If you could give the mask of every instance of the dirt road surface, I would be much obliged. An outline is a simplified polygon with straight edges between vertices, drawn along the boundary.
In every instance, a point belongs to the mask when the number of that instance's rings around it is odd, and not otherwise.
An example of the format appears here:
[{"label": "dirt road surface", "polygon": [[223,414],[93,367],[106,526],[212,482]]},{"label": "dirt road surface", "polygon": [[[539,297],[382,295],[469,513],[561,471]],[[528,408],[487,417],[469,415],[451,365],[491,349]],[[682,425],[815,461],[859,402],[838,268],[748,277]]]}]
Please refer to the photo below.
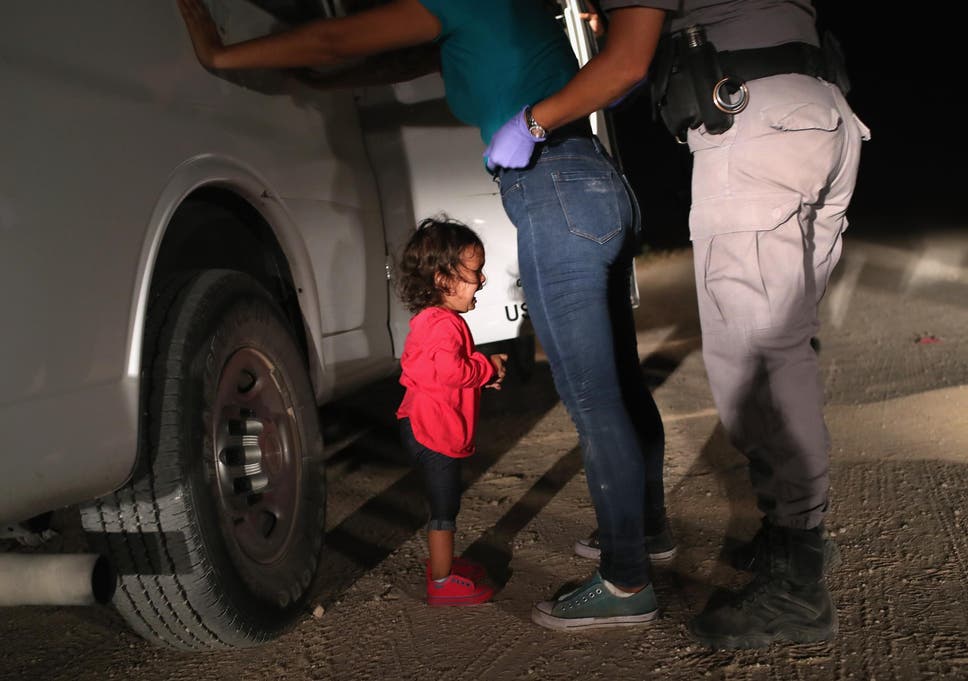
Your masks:
[{"label": "dirt road surface", "polygon": [[[419,484],[397,444],[391,412],[400,391],[392,380],[328,410],[328,417],[369,426],[360,436],[331,442],[329,533],[318,617],[308,614],[292,632],[266,647],[244,651],[189,654],[154,648],[130,633],[109,608],[17,608],[0,611],[0,679],[38,679],[46,681],[303,680],[557,680],[964,679],[968,678],[968,368],[968,240],[957,231],[938,228],[929,239],[916,234],[900,239],[852,237],[824,303],[821,359],[828,392],[827,416],[832,438],[832,508],[827,521],[844,559],[828,579],[839,612],[840,634],[830,643],[737,652],[710,652],[691,641],[684,625],[716,587],[738,586],[746,579],[721,559],[723,548],[752,535],[758,522],[742,458],[724,440],[710,396],[701,359],[690,254],[687,250],[640,257],[638,271],[642,302],[637,314],[643,363],[666,421],[668,508],[681,551],[674,562],[653,574],[663,616],[649,627],[572,635],[543,630],[529,621],[532,602],[549,597],[563,582],[587,576],[596,565],[572,554],[573,543],[594,525],[574,429],[555,395],[546,364],[539,363],[532,380],[486,396],[478,454],[467,469],[458,550],[484,562],[502,588],[492,604],[466,609],[431,609],[422,603],[423,505]],[[61,541],[71,539],[68,519]]]}]

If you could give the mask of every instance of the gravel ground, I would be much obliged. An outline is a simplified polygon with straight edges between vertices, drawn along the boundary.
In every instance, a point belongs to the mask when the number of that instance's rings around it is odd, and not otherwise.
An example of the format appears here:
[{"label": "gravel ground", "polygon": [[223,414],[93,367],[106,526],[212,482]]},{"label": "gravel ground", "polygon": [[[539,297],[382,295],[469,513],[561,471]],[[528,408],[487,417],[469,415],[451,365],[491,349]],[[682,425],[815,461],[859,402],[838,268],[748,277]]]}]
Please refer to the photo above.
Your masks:
[{"label": "gravel ground", "polygon": [[[844,259],[824,303],[821,359],[828,390],[827,420],[832,436],[832,508],[828,520],[844,559],[828,579],[839,612],[840,634],[830,643],[731,653],[709,651],[691,642],[684,624],[715,588],[739,586],[745,578],[721,560],[723,547],[750,536],[758,523],[742,457],[725,442],[710,397],[700,356],[690,252],[683,250],[640,257],[638,271],[642,303],[637,313],[643,361],[667,425],[667,489],[669,513],[681,550],[673,564],[656,568],[654,578],[663,616],[649,627],[572,635],[547,631],[530,623],[531,602],[550,596],[563,582],[587,576],[596,566],[572,553],[574,540],[592,528],[593,519],[574,429],[555,395],[546,364],[539,362],[532,380],[488,395],[483,408],[480,451],[466,470],[468,487],[460,516],[459,550],[483,561],[502,588],[492,604],[466,609],[428,609],[422,602],[421,488],[395,441],[391,412],[400,390],[391,380],[332,408],[329,415],[370,423],[372,428],[332,457],[328,549],[317,618],[310,614],[286,636],[262,648],[228,653],[186,654],[152,647],[134,636],[109,608],[11,608],[0,612],[0,636],[5,642],[0,679],[88,680],[389,679],[736,679],[968,679],[968,518],[962,508],[968,483],[968,241],[958,230],[936,229],[930,236],[872,240],[863,233],[849,237]],[[63,542],[70,539],[71,515],[65,512]]]}]

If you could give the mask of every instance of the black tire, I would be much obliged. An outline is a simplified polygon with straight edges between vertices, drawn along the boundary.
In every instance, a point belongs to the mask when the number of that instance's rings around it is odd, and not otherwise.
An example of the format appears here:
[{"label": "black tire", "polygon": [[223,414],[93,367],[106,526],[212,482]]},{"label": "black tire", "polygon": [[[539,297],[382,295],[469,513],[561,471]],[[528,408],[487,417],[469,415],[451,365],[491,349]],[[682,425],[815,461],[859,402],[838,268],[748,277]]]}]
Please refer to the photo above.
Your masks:
[{"label": "black tire", "polygon": [[325,481],[318,415],[305,361],[286,318],[263,287],[246,274],[217,269],[199,274],[155,298],[145,337],[145,409],[139,465],[128,486],[83,508],[82,521],[94,544],[112,560],[120,576],[113,603],[134,630],[154,644],[191,651],[257,646],[285,632],[304,612],[320,557],[325,523]]}]

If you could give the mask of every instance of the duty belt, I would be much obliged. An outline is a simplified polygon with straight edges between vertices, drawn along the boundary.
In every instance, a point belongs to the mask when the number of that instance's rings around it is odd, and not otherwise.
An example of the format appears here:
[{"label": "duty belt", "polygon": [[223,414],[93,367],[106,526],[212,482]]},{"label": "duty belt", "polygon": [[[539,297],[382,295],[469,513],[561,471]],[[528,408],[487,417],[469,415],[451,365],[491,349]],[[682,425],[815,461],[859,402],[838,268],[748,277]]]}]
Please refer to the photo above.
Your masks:
[{"label": "duty belt", "polygon": [[719,63],[725,76],[744,82],[775,75],[795,73],[829,80],[823,53],[819,47],[800,42],[791,42],[771,47],[718,52]]},{"label": "duty belt", "polygon": [[825,49],[803,42],[791,42],[769,47],[724,51],[719,51],[706,39],[703,27],[695,26],[666,37],[660,42],[651,73],[653,103],[666,126],[679,142],[684,142],[687,130],[704,125],[709,134],[720,134],[731,127],[734,116],[744,110],[750,100],[746,82],[781,74],[802,74],[836,83],[845,92],[849,86],[842,64],[842,54],[834,38],[825,36]]}]

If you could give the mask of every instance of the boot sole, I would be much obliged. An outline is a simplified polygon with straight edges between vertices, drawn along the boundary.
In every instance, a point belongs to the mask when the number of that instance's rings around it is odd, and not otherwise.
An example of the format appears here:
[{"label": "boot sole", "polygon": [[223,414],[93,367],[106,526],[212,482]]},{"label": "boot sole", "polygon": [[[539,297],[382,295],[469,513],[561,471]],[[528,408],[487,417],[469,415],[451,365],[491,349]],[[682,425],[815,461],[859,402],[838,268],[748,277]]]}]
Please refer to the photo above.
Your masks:
[{"label": "boot sole", "polygon": [[806,644],[826,641],[835,637],[838,631],[838,625],[836,620],[831,627],[822,629],[810,628],[793,628],[776,632],[745,636],[708,636],[696,633],[690,623],[689,627],[690,631],[700,644],[713,649],[727,650],[767,648],[774,643]]},{"label": "boot sole", "polygon": [[[574,553],[580,557],[596,560],[600,560],[601,550],[589,546],[579,541],[574,544]],[[651,561],[659,563],[671,560],[677,555],[677,546],[666,551],[648,554]]]},{"label": "boot sole", "polygon": [[[539,605],[533,606],[531,614],[533,622],[548,629],[559,630],[582,630],[638,626],[649,624],[658,617],[658,610],[636,615],[630,615],[606,617],[564,618],[556,617],[540,609]],[[554,605],[549,601],[548,606]]]}]

